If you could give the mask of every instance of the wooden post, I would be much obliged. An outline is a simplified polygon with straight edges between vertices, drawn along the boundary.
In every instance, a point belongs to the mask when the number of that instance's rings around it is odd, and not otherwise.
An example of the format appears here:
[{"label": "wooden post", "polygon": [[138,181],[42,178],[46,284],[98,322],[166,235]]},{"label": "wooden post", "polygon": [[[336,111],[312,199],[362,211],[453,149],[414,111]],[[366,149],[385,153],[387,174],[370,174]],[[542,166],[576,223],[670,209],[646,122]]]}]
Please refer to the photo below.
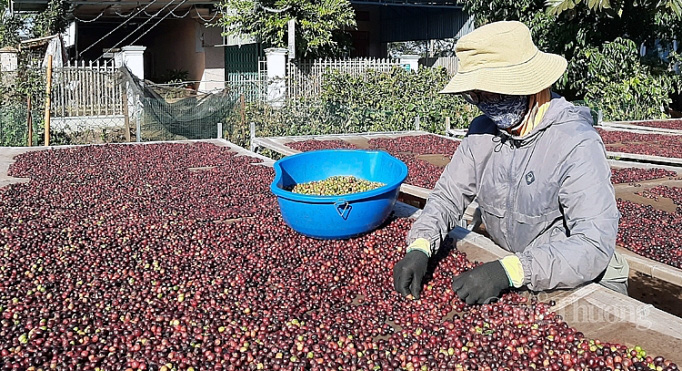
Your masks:
[{"label": "wooden post", "polygon": [[50,103],[52,71],[52,55],[48,55],[47,71],[46,75],[47,79],[46,93],[45,114],[45,146],[49,146],[50,136]]},{"label": "wooden post", "polygon": [[240,94],[240,119],[241,127],[245,126],[245,96],[244,94]]},{"label": "wooden post", "polygon": [[27,141],[27,146],[30,147],[32,146],[32,137],[33,133],[32,124],[32,117],[31,112],[32,108],[31,95],[29,94],[27,98],[27,134],[28,132]]},{"label": "wooden post", "polygon": [[256,133],[255,122],[251,122],[250,125],[250,150],[251,152],[255,152],[257,148],[256,147],[255,143]]},{"label": "wooden post", "polygon": [[130,129],[128,103],[127,93],[123,92],[122,96],[123,106],[124,126],[124,130],[126,142],[131,142]]},{"label": "wooden post", "polygon": [[445,121],[445,132],[446,136],[450,136],[451,124],[450,117],[448,116],[446,116]]}]

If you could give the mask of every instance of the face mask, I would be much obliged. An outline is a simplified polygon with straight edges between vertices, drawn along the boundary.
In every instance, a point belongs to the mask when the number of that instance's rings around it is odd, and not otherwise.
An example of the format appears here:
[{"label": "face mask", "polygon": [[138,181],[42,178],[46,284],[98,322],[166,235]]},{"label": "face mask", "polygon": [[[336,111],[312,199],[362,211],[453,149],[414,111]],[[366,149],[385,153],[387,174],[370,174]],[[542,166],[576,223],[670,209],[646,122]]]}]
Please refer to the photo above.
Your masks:
[{"label": "face mask", "polygon": [[505,95],[501,101],[493,103],[482,101],[478,103],[477,107],[501,129],[508,129],[520,123],[526,113],[529,100],[529,96]]}]

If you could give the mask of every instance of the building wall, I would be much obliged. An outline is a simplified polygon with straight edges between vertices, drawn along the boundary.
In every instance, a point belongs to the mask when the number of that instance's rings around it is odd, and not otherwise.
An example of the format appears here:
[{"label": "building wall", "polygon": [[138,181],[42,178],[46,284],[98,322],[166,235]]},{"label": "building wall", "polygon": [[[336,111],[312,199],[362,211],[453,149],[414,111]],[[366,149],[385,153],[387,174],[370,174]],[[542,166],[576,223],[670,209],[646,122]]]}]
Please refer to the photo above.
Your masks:
[{"label": "building wall", "polygon": [[225,59],[222,32],[221,28],[215,27],[208,27],[202,26],[204,51],[205,57],[205,63],[200,85],[198,90],[205,91],[209,91],[223,89],[225,86]]},{"label": "building wall", "polygon": [[[180,19],[166,19],[157,25],[155,19],[142,26],[143,21],[130,22],[112,32],[121,23],[115,22],[97,22],[79,25],[78,32],[78,50],[82,51],[89,48],[79,59],[87,61],[99,58],[105,50],[114,46],[122,47],[130,44],[143,34],[134,44],[148,47],[144,53],[144,61],[145,78],[157,83],[162,83],[171,78],[180,76],[177,72],[187,71],[185,81],[202,81],[194,84],[194,87],[203,90],[222,88],[224,79],[224,63],[223,40],[220,27],[206,27],[203,22],[188,17]],[[221,81],[216,84],[205,80]]]},{"label": "building wall", "polygon": [[380,8],[375,6],[355,5],[356,20],[357,28],[349,31],[353,40],[354,49],[351,53],[351,57],[369,57],[384,58],[387,54],[386,44],[381,44],[381,30],[380,26],[381,16]]},{"label": "building wall", "polygon": [[188,75],[186,79],[192,81],[200,79],[203,73],[204,63],[204,51],[201,44],[200,33],[196,29],[201,26],[192,19],[187,18],[175,20],[168,20],[159,25],[142,40],[147,49],[145,52],[146,70],[150,79],[157,82],[165,80],[172,71],[187,71]]}]

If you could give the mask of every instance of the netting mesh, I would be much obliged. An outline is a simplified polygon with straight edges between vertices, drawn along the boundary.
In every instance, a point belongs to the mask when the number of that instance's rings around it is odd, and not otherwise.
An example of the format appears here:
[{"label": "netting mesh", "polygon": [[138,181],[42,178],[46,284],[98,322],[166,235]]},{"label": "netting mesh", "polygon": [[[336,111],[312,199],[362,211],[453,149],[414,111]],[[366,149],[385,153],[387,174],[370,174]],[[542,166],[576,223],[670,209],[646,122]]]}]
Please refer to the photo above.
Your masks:
[{"label": "netting mesh", "polygon": [[239,96],[225,90],[215,93],[196,95],[182,88],[175,88],[156,85],[148,81],[141,81],[124,68],[122,81],[128,90],[129,96],[137,97],[134,107],[130,112],[132,126],[134,131],[139,119],[141,141],[191,139],[201,139],[216,138],[218,123],[224,123],[233,112],[239,101]]}]

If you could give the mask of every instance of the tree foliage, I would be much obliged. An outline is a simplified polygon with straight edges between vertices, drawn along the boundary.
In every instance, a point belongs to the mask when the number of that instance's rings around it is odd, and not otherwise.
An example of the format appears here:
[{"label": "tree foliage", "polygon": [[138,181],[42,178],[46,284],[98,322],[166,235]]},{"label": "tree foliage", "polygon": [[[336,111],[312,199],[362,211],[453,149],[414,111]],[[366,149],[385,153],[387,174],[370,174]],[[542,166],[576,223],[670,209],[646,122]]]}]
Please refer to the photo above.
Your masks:
[{"label": "tree foliage", "polygon": [[457,96],[438,93],[451,77],[444,68],[421,68],[416,72],[397,67],[390,73],[371,71],[359,76],[354,76],[348,73],[333,71],[324,76],[323,83],[322,100],[325,104],[343,107],[349,112],[356,114],[348,116],[351,121],[369,122],[373,124],[368,131],[408,130],[412,128],[415,118],[419,116],[421,128],[431,132],[444,133],[445,117],[451,117],[451,127],[466,127],[479,111]]},{"label": "tree foliage", "polygon": [[50,0],[47,4],[46,9],[31,17],[31,35],[36,38],[48,36],[63,32],[68,26],[68,10],[69,4],[67,0]]},{"label": "tree foliage", "polygon": [[296,33],[295,37],[297,57],[315,57],[338,56],[347,53],[350,47],[349,37],[343,30],[356,27],[355,14],[348,0],[222,0],[221,5],[224,14],[219,23],[225,27],[227,33],[233,35],[249,35],[255,37],[267,47],[286,47],[288,38],[288,21],[296,18]]},{"label": "tree foliage", "polygon": [[604,111],[604,120],[619,119],[647,119],[660,116],[671,101],[670,97],[679,92],[679,74],[674,72],[672,59],[639,57],[639,45],[653,46],[655,41],[663,49],[670,49],[675,36],[682,33],[681,0],[640,0],[636,1],[618,0],[500,0],[467,0],[464,4],[465,11],[475,16],[477,26],[491,22],[503,20],[519,20],[528,25],[532,32],[534,40],[541,50],[565,56],[569,62],[568,70],[555,87],[570,99],[587,101],[592,107]]},{"label": "tree foliage", "polygon": [[16,46],[20,42],[20,38],[19,34],[20,30],[24,27],[24,22],[22,18],[16,15],[12,15],[7,11],[0,9],[0,48],[8,46]]}]

